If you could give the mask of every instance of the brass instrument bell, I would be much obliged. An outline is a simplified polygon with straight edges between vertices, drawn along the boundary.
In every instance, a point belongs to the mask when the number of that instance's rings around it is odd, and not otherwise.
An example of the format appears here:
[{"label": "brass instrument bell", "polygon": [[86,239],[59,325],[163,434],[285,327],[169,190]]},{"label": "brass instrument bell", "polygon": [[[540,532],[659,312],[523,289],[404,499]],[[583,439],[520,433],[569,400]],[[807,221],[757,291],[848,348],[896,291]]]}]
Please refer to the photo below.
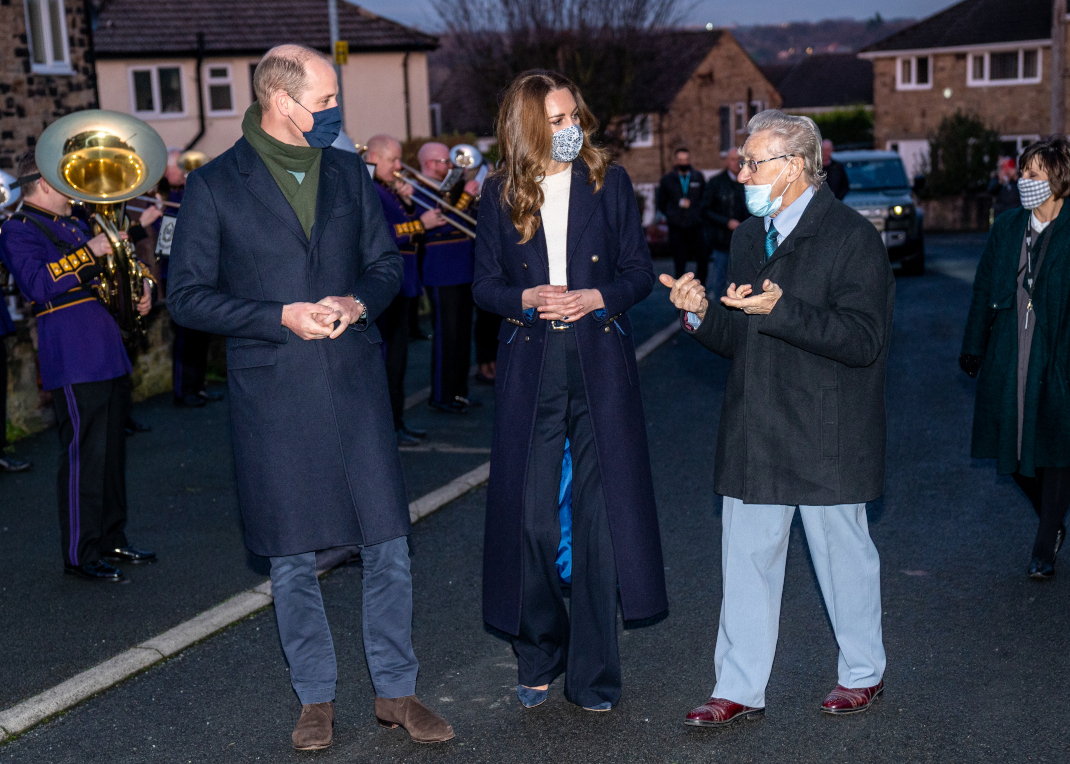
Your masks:
[{"label": "brass instrument bell", "polygon": [[196,150],[189,150],[181,153],[177,160],[177,166],[187,174],[207,163],[210,159],[206,153]]},{"label": "brass instrument bell", "polygon": [[17,179],[13,176],[6,172],[0,170],[0,209],[14,206],[17,202],[21,195],[21,189],[13,186]]},{"label": "brass instrument bell", "polygon": [[459,167],[465,170],[471,169],[477,167],[483,163],[483,158],[481,153],[476,147],[466,144],[457,144],[449,151],[449,157],[455,166]]}]

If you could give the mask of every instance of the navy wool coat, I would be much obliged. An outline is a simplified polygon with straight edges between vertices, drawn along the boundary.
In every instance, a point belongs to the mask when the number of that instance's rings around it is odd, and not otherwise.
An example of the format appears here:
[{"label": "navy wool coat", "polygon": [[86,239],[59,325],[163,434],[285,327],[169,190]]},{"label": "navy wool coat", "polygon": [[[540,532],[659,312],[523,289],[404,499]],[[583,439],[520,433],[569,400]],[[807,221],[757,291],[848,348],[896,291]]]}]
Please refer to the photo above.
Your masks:
[{"label": "navy wool coat", "polygon": [[[601,190],[595,194],[586,165],[578,159],[572,169],[567,240],[567,275],[570,289],[598,288],[603,296],[606,312],[602,321],[588,314],[574,324],[614,550],[624,619],[631,620],[653,617],[667,609],[662,556],[639,379],[627,310],[647,296],[653,288],[654,274],[632,185],[623,167],[611,166]],[[499,335],[496,382],[496,414],[488,492],[484,553],[483,604],[485,622],[514,636],[519,630],[522,588],[522,536],[527,465],[546,345],[547,321],[537,318],[528,322],[522,307],[522,290],[549,283],[549,264],[543,227],[524,245],[500,199],[500,181],[492,177],[483,192],[475,250],[474,299],[481,308],[505,317]]]},{"label": "navy wool coat", "polygon": [[[376,319],[399,291],[404,267],[365,165],[357,155],[325,148],[321,164],[315,223],[307,239],[293,210],[255,150],[243,137],[227,152],[190,175],[177,222],[170,263],[168,309],[182,326],[226,336],[233,448],[247,547],[260,556],[283,556],[351,544],[375,544],[410,533],[410,526],[402,470],[394,433]],[[280,324],[283,305],[354,293],[367,307],[367,326],[353,326],[336,339],[303,341]]]}]

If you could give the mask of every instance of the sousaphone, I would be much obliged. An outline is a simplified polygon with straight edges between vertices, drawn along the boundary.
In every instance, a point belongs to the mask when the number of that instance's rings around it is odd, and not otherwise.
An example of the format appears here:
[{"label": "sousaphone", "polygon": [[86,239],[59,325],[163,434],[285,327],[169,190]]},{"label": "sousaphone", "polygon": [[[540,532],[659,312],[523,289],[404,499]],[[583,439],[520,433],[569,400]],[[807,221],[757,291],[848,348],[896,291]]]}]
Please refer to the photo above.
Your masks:
[{"label": "sousaphone", "polygon": [[94,234],[104,232],[111,245],[111,251],[105,256],[97,296],[114,316],[125,337],[136,342],[144,336],[144,323],[136,308],[148,284],[150,289],[155,283],[144,266],[134,257],[134,244],[120,238],[119,232],[130,226],[125,211],[125,201],[146,193],[156,185],[166,169],[167,149],[159,134],[145,122],[124,113],[101,110],[83,110],[64,117],[51,124],[36,143],[35,159],[42,177],[57,191],[83,203],[89,211]]}]

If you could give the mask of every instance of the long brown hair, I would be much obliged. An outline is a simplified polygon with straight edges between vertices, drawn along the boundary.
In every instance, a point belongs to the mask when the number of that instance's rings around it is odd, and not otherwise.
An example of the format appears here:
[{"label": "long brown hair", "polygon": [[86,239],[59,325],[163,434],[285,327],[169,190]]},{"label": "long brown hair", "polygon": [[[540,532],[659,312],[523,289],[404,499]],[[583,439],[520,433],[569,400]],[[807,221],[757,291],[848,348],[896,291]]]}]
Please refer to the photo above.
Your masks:
[{"label": "long brown hair", "polygon": [[508,88],[497,117],[496,134],[503,163],[496,174],[503,178],[501,186],[501,204],[510,208],[511,220],[521,236],[521,245],[530,240],[538,229],[541,219],[535,215],[545,201],[537,179],[543,175],[551,156],[553,131],[546,117],[545,99],[553,91],[566,88],[573,96],[578,107],[580,126],[585,138],[579,156],[589,167],[589,182],[594,184],[596,193],[601,189],[610,160],[609,153],[591,142],[599,123],[587,106],[578,88],[567,78],[556,72],[545,70],[530,70],[519,75]]}]

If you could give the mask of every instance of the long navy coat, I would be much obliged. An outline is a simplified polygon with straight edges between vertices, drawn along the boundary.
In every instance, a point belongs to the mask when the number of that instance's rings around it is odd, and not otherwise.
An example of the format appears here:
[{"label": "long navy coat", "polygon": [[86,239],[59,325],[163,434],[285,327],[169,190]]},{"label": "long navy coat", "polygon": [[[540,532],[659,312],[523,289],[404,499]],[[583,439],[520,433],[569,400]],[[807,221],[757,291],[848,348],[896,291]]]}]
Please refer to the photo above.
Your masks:
[{"label": "long navy coat", "polygon": [[[401,465],[394,435],[379,334],[373,322],[400,290],[403,263],[384,220],[382,207],[362,159],[335,149],[325,149],[321,164],[315,224],[307,239],[296,215],[255,150],[243,137],[227,152],[190,175],[176,227],[170,263],[168,307],[175,320],[183,326],[226,336],[232,431],[239,496],[248,548],[263,556],[282,556],[350,544],[375,544],[410,533],[410,526]],[[354,294],[367,305],[367,328],[354,326],[334,340],[302,340],[280,324],[283,304]]]},{"label": "long navy coat", "polygon": [[[633,620],[656,616],[667,609],[662,556],[639,379],[627,310],[650,293],[655,279],[632,184],[623,168],[611,166],[598,194],[589,183],[586,164],[577,159],[572,170],[567,240],[567,275],[570,288],[599,288],[607,310],[602,322],[589,314],[574,324],[610,526],[624,619]],[[484,553],[483,606],[485,622],[507,633],[518,634],[522,591],[522,535],[527,465],[546,345],[547,321],[536,318],[530,323],[522,311],[522,290],[549,283],[548,257],[543,227],[524,245],[499,199],[499,180],[491,178],[483,192],[477,231],[473,296],[481,308],[505,317],[499,335],[496,382],[496,416],[488,491]]]}]

